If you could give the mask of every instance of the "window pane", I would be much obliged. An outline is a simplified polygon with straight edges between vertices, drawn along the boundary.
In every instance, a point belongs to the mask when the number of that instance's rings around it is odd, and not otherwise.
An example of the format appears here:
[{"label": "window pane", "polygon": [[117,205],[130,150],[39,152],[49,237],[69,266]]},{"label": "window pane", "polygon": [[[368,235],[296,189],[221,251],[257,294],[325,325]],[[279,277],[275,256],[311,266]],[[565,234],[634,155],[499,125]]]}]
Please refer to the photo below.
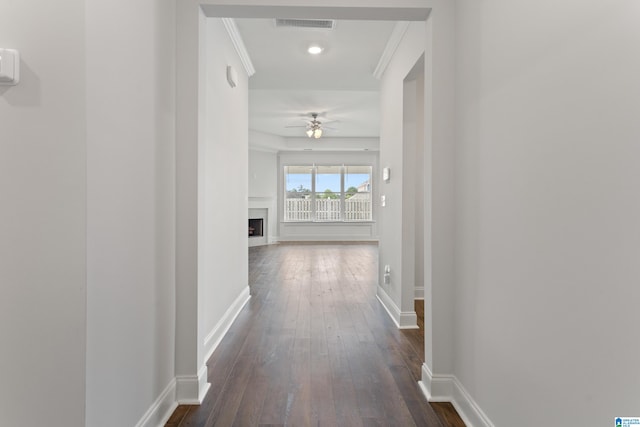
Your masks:
[{"label": "window pane", "polygon": [[285,187],[284,208],[284,221],[372,221],[371,166],[303,166],[284,166],[284,183]]},{"label": "window pane", "polygon": [[285,204],[284,211],[285,221],[308,221],[312,220],[311,197],[312,179],[312,166],[285,166],[284,170],[285,192]]},{"label": "window pane", "polygon": [[371,176],[371,166],[345,166],[345,220],[354,221],[368,221],[372,220]]},{"label": "window pane", "polygon": [[316,170],[315,201],[316,220],[321,221],[336,221],[341,220],[341,202],[340,198],[341,194],[341,166],[318,166]]}]

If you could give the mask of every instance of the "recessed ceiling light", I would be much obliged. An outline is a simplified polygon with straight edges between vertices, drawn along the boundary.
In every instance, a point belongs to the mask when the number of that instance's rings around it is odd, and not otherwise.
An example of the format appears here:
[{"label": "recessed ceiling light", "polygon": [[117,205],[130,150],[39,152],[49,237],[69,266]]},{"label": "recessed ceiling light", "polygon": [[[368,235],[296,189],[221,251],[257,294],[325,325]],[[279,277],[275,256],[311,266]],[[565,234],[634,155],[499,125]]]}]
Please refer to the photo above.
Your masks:
[{"label": "recessed ceiling light", "polygon": [[323,50],[323,48],[321,46],[317,45],[312,45],[308,48],[307,52],[313,55],[317,55],[320,54]]}]

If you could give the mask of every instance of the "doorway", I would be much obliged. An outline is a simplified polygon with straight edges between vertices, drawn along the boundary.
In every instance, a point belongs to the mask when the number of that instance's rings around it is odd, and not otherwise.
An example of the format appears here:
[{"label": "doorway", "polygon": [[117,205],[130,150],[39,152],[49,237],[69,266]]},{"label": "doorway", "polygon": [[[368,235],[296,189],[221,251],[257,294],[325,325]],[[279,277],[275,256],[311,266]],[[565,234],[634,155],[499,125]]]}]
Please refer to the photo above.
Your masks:
[{"label": "doorway", "polygon": [[[274,16],[296,18],[332,17],[350,19],[426,20],[430,10],[421,8],[401,7],[395,2],[389,1],[388,7],[361,7],[357,1],[345,2],[339,7],[319,7],[309,1],[302,1],[293,6],[244,6],[230,5],[223,2],[200,5],[195,2],[178,3],[177,83],[178,88],[176,132],[178,144],[176,197],[177,207],[177,255],[176,276],[177,280],[176,329],[176,372],[179,377],[178,398],[184,402],[200,402],[209,387],[206,378],[207,343],[213,345],[222,337],[208,332],[207,323],[223,324],[219,331],[222,335],[233,321],[230,308],[240,309],[249,296],[242,284],[231,292],[226,288],[219,294],[222,285],[244,280],[237,272],[247,269],[233,263],[220,264],[220,269],[212,268],[202,258],[204,253],[222,257],[231,254],[246,258],[246,235],[242,234],[243,249],[237,246],[235,239],[222,240],[215,234],[217,217],[206,213],[215,211],[217,200],[203,196],[203,191],[212,190],[210,182],[224,186],[231,175],[228,166],[232,165],[241,187],[248,174],[247,163],[229,162],[228,152],[224,150],[209,152],[207,146],[203,145],[209,113],[213,111],[220,117],[231,110],[235,113],[223,125],[247,129],[246,117],[240,117],[247,107],[236,99],[240,86],[233,89],[221,88],[230,97],[206,96],[207,83],[206,79],[207,53],[203,39],[206,35],[206,21],[208,17],[255,17]],[[243,219],[240,229],[244,231],[248,208],[244,194],[236,201],[226,207]],[[232,154],[236,158],[246,157],[246,137],[235,141],[245,146]],[[204,159],[211,153],[210,163]]]}]

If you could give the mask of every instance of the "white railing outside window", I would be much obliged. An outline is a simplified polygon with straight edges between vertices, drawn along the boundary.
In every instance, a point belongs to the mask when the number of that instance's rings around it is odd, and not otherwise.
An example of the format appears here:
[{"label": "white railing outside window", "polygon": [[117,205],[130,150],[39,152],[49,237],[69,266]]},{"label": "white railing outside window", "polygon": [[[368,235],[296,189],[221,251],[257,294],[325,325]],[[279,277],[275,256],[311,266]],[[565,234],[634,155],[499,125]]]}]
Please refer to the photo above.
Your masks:
[{"label": "white railing outside window", "polygon": [[345,221],[372,221],[372,208],[370,199],[351,198],[346,200],[345,201]]},{"label": "white railing outside window", "polygon": [[285,199],[285,221],[310,221],[313,219],[312,212],[312,200],[308,199]]},{"label": "white railing outside window", "polygon": [[[285,221],[338,221],[342,220],[340,203],[342,201],[338,199],[319,199],[315,201],[315,218],[313,217],[312,206],[312,200],[308,199],[287,199],[285,202]],[[371,199],[345,199],[345,204],[344,221],[372,221],[371,208]]]},{"label": "white railing outside window", "polygon": [[341,210],[340,205],[341,200],[337,199],[316,199],[316,208],[315,217],[316,221],[337,221],[341,220]]}]

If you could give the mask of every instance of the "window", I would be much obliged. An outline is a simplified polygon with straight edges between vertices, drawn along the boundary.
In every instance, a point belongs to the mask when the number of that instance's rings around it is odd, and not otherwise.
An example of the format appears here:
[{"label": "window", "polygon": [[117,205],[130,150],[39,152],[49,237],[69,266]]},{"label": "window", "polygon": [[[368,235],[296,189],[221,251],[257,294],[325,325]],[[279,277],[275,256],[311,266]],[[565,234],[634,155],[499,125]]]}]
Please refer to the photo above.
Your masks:
[{"label": "window", "polygon": [[345,199],[345,220],[350,221],[370,221],[372,218],[371,212],[372,206],[371,183],[371,166],[346,166],[344,177]]},{"label": "window", "polygon": [[309,166],[285,166],[285,221],[309,221],[313,220],[312,209],[312,198],[313,168]]},{"label": "window", "polygon": [[338,221],[342,220],[341,210],[342,194],[342,166],[319,166],[315,168],[315,187],[314,191],[315,201],[315,221]]},{"label": "window", "polygon": [[333,165],[305,166],[290,165],[284,167],[285,196],[284,205],[284,221],[372,221],[372,214],[371,179],[372,169],[371,165],[337,166]]}]

